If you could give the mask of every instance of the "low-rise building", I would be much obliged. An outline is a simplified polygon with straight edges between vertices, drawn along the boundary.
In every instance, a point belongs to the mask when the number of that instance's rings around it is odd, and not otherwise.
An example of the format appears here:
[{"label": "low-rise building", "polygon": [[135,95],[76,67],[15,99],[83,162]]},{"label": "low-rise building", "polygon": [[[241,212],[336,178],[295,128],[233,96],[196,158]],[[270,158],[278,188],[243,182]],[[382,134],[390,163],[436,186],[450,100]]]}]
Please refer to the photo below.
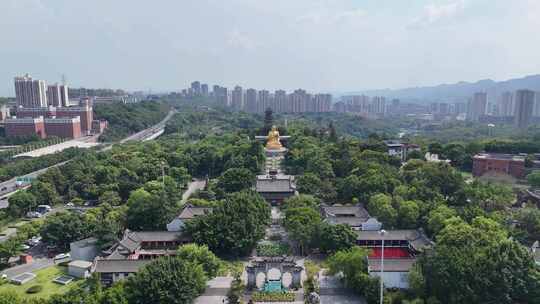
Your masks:
[{"label": "low-rise building", "polygon": [[70,255],[71,259],[75,261],[78,260],[92,262],[95,258],[100,252],[98,245],[97,246],[98,241],[96,238],[92,237],[70,243]]},{"label": "low-rise building", "polygon": [[95,261],[92,271],[98,274],[101,282],[105,286],[109,286],[118,281],[124,279],[133,274],[139,271],[139,269],[148,264],[152,260],[119,260],[103,259],[99,259]]},{"label": "low-rise building", "polygon": [[149,261],[158,257],[175,255],[178,247],[191,242],[191,240],[180,232],[170,231],[134,231],[126,230],[122,239],[108,250],[103,252],[104,257],[99,257],[94,260],[94,265],[92,270],[98,274],[102,283],[107,286],[136,272]]},{"label": "low-rise building", "polygon": [[[397,258],[399,259],[391,258],[385,258],[383,267],[382,276],[382,280],[385,288],[409,289],[409,273],[411,269],[416,261],[416,258]],[[381,277],[381,258],[368,258],[368,274],[372,277]]]},{"label": "low-rise building", "polygon": [[325,221],[332,225],[343,224],[350,226],[354,230],[381,230],[382,224],[375,219],[370,217],[366,209],[362,205],[350,206],[336,205],[330,206],[326,206],[322,205],[321,208],[321,214]]},{"label": "low-rise building", "polygon": [[92,134],[100,134],[104,132],[104,131],[108,126],[108,122],[105,120],[93,120],[92,123]]},{"label": "low-rise building", "polygon": [[477,177],[482,176],[487,173],[506,174],[518,179],[522,179],[526,177],[528,171],[536,168],[540,168],[540,161],[537,159],[533,161],[529,169],[525,165],[525,158],[528,156],[524,154],[512,154],[490,153],[481,153],[473,156],[473,171],[472,169],[473,176]]},{"label": "low-rise building", "polygon": [[53,136],[61,138],[69,138],[73,139],[78,138],[82,136],[81,131],[81,126],[80,119],[78,116],[74,118],[48,118],[44,120],[45,125],[45,129],[47,136]]},{"label": "low-rise building", "polygon": [[266,175],[261,175],[257,176],[256,186],[255,188],[258,193],[269,203],[273,205],[277,205],[282,203],[286,199],[292,196],[296,195],[296,186],[294,182],[294,177],[289,175],[275,174],[270,174]]},{"label": "low-rise building", "polygon": [[[424,249],[431,247],[434,243],[420,230],[410,229],[408,230],[388,230],[383,237],[379,231],[368,230],[356,231],[357,235],[357,240],[356,242],[358,246],[369,248],[372,250],[372,256],[376,256],[382,245],[384,239],[385,252],[391,252],[395,256],[404,257],[413,256],[424,251]],[[400,250],[391,251],[389,248],[395,248]]]},{"label": "low-rise building", "polygon": [[186,204],[182,209],[179,215],[170,222],[167,226],[167,231],[182,231],[183,227],[184,227],[186,222],[192,220],[197,217],[206,215],[212,212],[213,208],[207,207],[202,207],[194,206],[190,204]]},{"label": "low-rise building", "polygon": [[9,118],[5,120],[5,132],[7,137],[29,136],[36,135],[41,138],[46,138],[46,133],[44,121],[43,117],[36,118]]},{"label": "low-rise building", "polygon": [[[433,242],[424,234],[422,230],[387,230],[382,236],[381,231],[357,231],[357,245],[371,249],[367,258],[369,275],[373,277],[381,277],[381,260],[384,256],[384,266],[382,276],[383,282],[386,288],[398,288],[403,289],[409,287],[408,275],[416,260],[416,257],[426,249],[433,246]],[[384,240],[384,250],[382,246]]]},{"label": "low-rise building", "polygon": [[7,118],[11,116],[10,114],[10,110],[8,106],[4,105],[3,105],[1,106],[0,107],[0,121],[2,121],[2,122]]},{"label": "low-rise building", "polygon": [[419,151],[421,150],[419,146],[415,144],[405,143],[401,141],[397,140],[387,140],[383,142],[386,144],[387,148],[387,152],[390,156],[394,156],[397,157],[403,162],[407,160],[409,154],[413,151]]},{"label": "low-rise building", "polygon": [[80,260],[74,260],[68,264],[68,274],[73,277],[78,278],[84,279],[90,277],[91,273],[91,270],[93,263],[91,262]]}]

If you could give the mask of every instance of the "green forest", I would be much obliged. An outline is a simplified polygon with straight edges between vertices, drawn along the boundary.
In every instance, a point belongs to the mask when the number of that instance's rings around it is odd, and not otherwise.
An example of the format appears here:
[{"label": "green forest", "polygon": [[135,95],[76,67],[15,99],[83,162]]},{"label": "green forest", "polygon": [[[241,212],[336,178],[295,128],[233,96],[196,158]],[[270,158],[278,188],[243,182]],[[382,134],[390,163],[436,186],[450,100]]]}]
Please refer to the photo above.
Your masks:
[{"label": "green forest", "polygon": [[[128,279],[104,289],[95,278],[74,285],[68,293],[35,302],[16,294],[0,293],[0,303],[150,303],[189,303],[203,292],[206,282],[233,261],[248,256],[264,236],[266,227],[270,224],[270,208],[262,197],[252,190],[256,175],[262,171],[265,159],[262,143],[254,139],[254,135],[264,135],[270,124],[279,124],[281,133],[292,136],[285,144],[289,150],[283,162],[285,172],[295,175],[299,195],[286,200],[282,206],[283,225],[294,244],[298,254],[306,256],[312,253],[322,254],[326,257],[321,266],[330,274],[341,273],[346,286],[372,303],[378,302],[378,279],[367,275],[366,250],[355,246],[356,234],[348,225],[329,225],[319,212],[321,204],[353,205],[360,203],[388,229],[422,229],[434,242],[434,247],[419,259],[410,274],[410,291],[386,292],[386,303],[538,303],[540,299],[540,272],[527,248],[540,238],[540,211],[533,204],[518,208],[514,208],[515,191],[507,185],[467,179],[463,173],[470,170],[472,156],[479,151],[536,153],[540,151],[538,141],[523,139],[483,139],[462,143],[440,143],[428,138],[421,140],[423,151],[431,151],[451,160],[451,164],[425,162],[422,153],[413,154],[405,164],[387,154],[383,140],[393,133],[372,122],[349,130],[347,120],[333,114],[325,118],[306,115],[295,120],[289,117],[287,126],[281,125],[284,118],[227,112],[194,106],[181,108],[168,123],[164,135],[152,142],[118,144],[108,151],[76,151],[71,162],[49,170],[34,181],[29,189],[20,191],[9,198],[10,205],[0,215],[5,218],[18,218],[39,204],[58,205],[70,202],[75,206],[94,206],[83,213],[61,211],[35,222],[0,246],[0,262],[5,266],[9,257],[19,252],[18,246],[28,236],[38,232],[48,246],[68,250],[70,242],[91,236],[96,236],[102,249],[107,248],[117,240],[126,228],[136,231],[162,231],[183,207],[182,195],[192,178],[206,179],[210,182],[187,201],[195,205],[214,207],[213,213],[188,222],[185,231],[195,244],[179,248],[177,257],[159,258]],[[119,109],[108,113],[104,107],[99,110],[114,125],[128,118]],[[169,110],[155,111],[160,104],[140,106],[151,109],[156,121]],[[306,291],[318,289],[311,271],[305,283]],[[241,286],[235,284],[228,299],[237,299]]]}]

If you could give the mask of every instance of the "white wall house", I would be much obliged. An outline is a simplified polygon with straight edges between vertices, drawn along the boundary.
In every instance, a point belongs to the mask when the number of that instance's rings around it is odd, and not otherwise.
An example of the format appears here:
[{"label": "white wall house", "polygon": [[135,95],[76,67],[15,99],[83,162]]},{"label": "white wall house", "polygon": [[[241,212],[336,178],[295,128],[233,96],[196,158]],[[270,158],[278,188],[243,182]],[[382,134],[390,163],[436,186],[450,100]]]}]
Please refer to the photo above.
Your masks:
[{"label": "white wall house", "polygon": [[[400,258],[398,259],[384,259],[384,267],[382,277],[385,288],[409,289],[409,272],[417,259],[411,258]],[[374,258],[372,259],[368,259],[368,272],[370,276],[375,277],[380,277],[381,271],[381,258]]]}]

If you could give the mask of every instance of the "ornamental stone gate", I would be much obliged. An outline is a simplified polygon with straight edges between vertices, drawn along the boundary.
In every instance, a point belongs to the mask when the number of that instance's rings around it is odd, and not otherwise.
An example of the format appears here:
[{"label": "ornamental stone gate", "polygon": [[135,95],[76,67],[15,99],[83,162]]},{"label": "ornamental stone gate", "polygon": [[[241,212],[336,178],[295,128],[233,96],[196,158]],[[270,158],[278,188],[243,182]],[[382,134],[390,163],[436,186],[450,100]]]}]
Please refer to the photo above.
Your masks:
[{"label": "ornamental stone gate", "polygon": [[257,258],[250,263],[250,265],[246,266],[247,278],[247,289],[256,289],[256,281],[257,275],[261,273],[265,274],[265,280],[268,281],[268,273],[270,269],[278,269],[280,272],[280,281],[282,281],[284,273],[288,273],[292,276],[292,280],[289,288],[301,288],[301,273],[303,268],[297,265],[292,257],[266,257],[264,258]]}]

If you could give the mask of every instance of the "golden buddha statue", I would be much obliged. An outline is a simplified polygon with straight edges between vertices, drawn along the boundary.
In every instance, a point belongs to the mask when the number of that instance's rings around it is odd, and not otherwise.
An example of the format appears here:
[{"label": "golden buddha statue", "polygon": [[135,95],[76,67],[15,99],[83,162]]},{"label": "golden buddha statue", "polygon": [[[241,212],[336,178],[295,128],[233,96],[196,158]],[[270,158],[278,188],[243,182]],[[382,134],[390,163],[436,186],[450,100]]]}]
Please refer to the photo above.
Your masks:
[{"label": "golden buddha statue", "polygon": [[283,148],[283,147],[280,142],[280,137],[279,132],[276,126],[272,126],[272,129],[269,131],[267,139],[266,148],[269,150],[278,150]]}]

